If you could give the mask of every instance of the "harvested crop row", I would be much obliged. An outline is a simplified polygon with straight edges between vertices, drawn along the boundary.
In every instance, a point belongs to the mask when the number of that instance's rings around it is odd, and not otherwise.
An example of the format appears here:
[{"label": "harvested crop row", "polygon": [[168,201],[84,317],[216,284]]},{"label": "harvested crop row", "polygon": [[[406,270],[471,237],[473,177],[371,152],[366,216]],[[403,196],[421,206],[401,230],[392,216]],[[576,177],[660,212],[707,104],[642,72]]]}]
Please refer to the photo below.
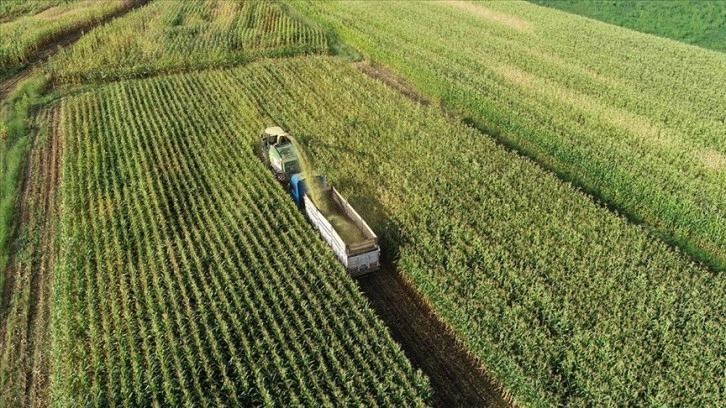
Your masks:
[{"label": "harvested crop row", "polygon": [[327,51],[327,41],[324,31],[314,28],[292,15],[280,3],[264,1],[191,0],[181,2],[157,1],[107,26],[90,33],[70,49],[66,50],[49,64],[49,72],[59,81],[76,83],[91,80],[96,81],[145,76],[155,73],[231,65],[261,57],[288,56],[306,53],[321,53]]},{"label": "harvested crop row", "polygon": [[[54,280],[53,351],[54,360],[52,399],[56,405],[198,405],[259,406],[424,405],[429,391],[425,378],[415,372],[354,285],[253,152],[249,142],[265,124],[253,102],[242,92],[209,93],[205,89],[223,90],[225,75],[216,73],[205,76],[174,77],[116,84],[63,101],[65,152],[62,183],[61,239],[64,243]],[[225,115],[232,108],[236,116]]]},{"label": "harvested crop row", "polygon": [[650,225],[658,234],[718,270],[726,266],[726,160],[726,55],[612,26],[523,2],[455,2],[295,2],[296,7],[333,26],[345,41],[404,76],[428,97],[443,102],[506,144],[512,146],[629,215],[631,219]]},{"label": "harvested crop row", "polygon": [[184,83],[216,102],[204,121],[236,129],[250,147],[260,127],[241,113],[250,97],[272,122],[290,130],[315,160],[316,168],[329,177],[383,240],[386,254],[399,253],[398,267],[498,381],[521,402],[528,405],[590,405],[595,401],[616,401],[622,406],[650,400],[654,405],[703,406],[723,404],[723,375],[726,340],[723,302],[725,282],[622,218],[614,215],[530,161],[506,151],[481,134],[446,117],[435,107],[421,107],[337,59],[315,57],[257,63],[231,71],[199,73],[170,78],[172,89],[182,89]]}]

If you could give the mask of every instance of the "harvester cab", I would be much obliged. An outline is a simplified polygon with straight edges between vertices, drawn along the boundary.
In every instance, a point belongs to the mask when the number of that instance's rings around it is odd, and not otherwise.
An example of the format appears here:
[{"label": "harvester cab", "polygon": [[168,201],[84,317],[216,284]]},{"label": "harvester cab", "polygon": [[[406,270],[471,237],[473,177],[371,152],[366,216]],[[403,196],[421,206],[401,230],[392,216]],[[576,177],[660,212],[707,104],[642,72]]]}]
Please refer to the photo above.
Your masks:
[{"label": "harvester cab", "polygon": [[261,136],[261,143],[262,151],[265,161],[275,174],[280,181],[288,181],[292,175],[300,171],[299,155],[295,146],[292,142],[291,136],[280,127],[270,127],[265,130]]}]

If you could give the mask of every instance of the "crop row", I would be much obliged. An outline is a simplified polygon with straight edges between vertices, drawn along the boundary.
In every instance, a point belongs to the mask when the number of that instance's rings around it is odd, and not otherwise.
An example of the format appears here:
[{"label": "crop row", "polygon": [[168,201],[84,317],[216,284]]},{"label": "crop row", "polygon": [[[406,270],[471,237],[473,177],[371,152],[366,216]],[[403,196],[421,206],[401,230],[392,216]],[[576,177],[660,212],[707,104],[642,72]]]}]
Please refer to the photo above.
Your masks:
[{"label": "crop row", "polygon": [[37,0],[30,2],[23,0],[5,0],[0,6],[0,23],[4,23],[15,19],[24,16],[35,14],[52,7],[58,6],[58,5],[65,0]]},{"label": "crop row", "polygon": [[[203,80],[194,76],[119,83],[63,101],[64,164],[62,182],[61,255],[54,279],[52,400],[57,405],[117,406],[124,405],[339,406],[343,405],[378,406],[424,405],[429,391],[425,378],[412,367],[353,283],[258,159],[248,143],[266,124],[252,101],[241,93],[206,93],[205,88],[223,89],[224,74],[214,73]],[[235,110],[237,122],[219,112],[219,104]]]},{"label": "crop row", "polygon": [[[2,35],[0,39],[0,71],[12,69],[22,65],[42,46],[66,33],[92,24],[126,7],[129,2],[124,0],[100,1],[72,1],[59,4],[35,2],[27,2],[27,8],[37,7],[40,12],[23,15],[9,21],[0,22],[0,31]],[[2,7],[8,7],[7,13],[24,10],[21,5],[11,1],[7,6],[4,1]]]},{"label": "crop row", "polygon": [[617,216],[530,161],[497,146],[491,139],[441,113],[437,107],[421,107],[335,58],[309,57],[249,64],[246,68],[178,76],[173,81],[192,83],[200,94],[208,95],[219,115],[211,119],[238,128],[249,144],[254,143],[254,128],[242,115],[238,100],[253,99],[264,116],[290,130],[311,156],[315,166],[339,188],[383,240],[385,254],[399,254],[397,266],[491,374],[523,404],[542,406],[586,406],[594,404],[636,405],[646,400],[653,405],[704,406],[722,404],[726,348],[723,306],[724,281],[623,218]]},{"label": "crop row", "polygon": [[582,2],[575,0],[533,0],[532,3],[557,9],[634,30],[676,40],[721,52],[726,51],[726,28],[723,24],[726,19],[726,3],[721,1],[688,0],[676,2],[633,2],[625,0],[618,0],[606,2]]},{"label": "crop row", "polygon": [[327,42],[325,34],[321,29],[311,27],[278,3],[263,1],[192,0],[181,2],[155,2],[105,27],[93,31],[75,45],[51,61],[48,69],[56,78],[66,82],[79,82],[87,80],[103,80],[145,76],[157,72],[187,70],[229,65],[261,57],[294,55],[302,53],[319,53],[327,51]]},{"label": "crop row", "polygon": [[430,2],[420,5],[407,2],[295,2],[296,7],[336,28],[340,37],[369,56],[400,73],[428,97],[444,103],[508,145],[513,146],[637,220],[651,226],[657,233],[718,270],[726,265],[726,145],[726,54],[720,53],[638,33],[523,2]]}]

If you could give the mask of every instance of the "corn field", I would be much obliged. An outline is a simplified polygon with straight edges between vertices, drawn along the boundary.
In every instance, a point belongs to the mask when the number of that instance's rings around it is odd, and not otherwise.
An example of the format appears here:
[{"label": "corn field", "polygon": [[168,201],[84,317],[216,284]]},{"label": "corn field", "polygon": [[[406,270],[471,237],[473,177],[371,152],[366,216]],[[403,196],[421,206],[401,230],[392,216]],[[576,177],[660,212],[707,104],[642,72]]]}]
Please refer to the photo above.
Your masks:
[{"label": "corn field", "polygon": [[[218,157],[254,144],[262,124],[240,113],[255,105],[267,123],[275,123],[289,129],[315,161],[317,169],[328,177],[380,236],[387,254],[398,255],[398,267],[485,367],[522,404],[540,406],[632,405],[646,400],[654,405],[701,406],[723,404],[726,339],[723,301],[726,285],[718,276],[693,264],[687,257],[609,211],[527,159],[506,151],[478,132],[442,114],[438,107],[423,107],[367,77],[339,59],[319,57],[260,62],[229,71],[189,74],[153,83],[168,83],[168,100],[195,100],[195,93],[217,102],[199,122],[231,127],[223,151],[209,150]],[[169,122],[169,128],[189,129],[182,117],[179,124]],[[241,177],[230,173],[229,189]],[[223,201],[202,207],[208,210],[222,205]],[[128,88],[151,86],[141,81]],[[266,187],[269,176],[256,181]]]},{"label": "corn field", "polygon": [[64,82],[96,81],[145,76],[158,72],[179,71],[237,64],[261,57],[288,56],[304,53],[318,53],[327,52],[326,32],[310,26],[298,17],[290,14],[286,7],[277,2],[212,0],[171,1],[158,0],[105,27],[95,30],[87,35],[73,47],[63,52],[49,64],[48,70],[57,79]]},{"label": "corn field", "polygon": [[4,0],[0,5],[0,23],[11,21],[19,17],[35,14],[47,9],[57,6],[64,2],[69,2],[66,0],[37,0],[33,1],[19,0]]},{"label": "corn field", "polygon": [[[54,277],[52,329],[52,403],[59,406],[178,406],[184,405],[217,406],[424,406],[430,394],[426,378],[414,370],[353,283],[262,163],[256,158],[250,143],[267,124],[241,81],[253,71],[241,70],[116,83],[94,92],[63,99],[61,129],[64,139],[60,233],[61,253]],[[276,67],[271,62],[256,69]]]},{"label": "corn field", "polygon": [[516,148],[624,213],[633,221],[651,226],[659,236],[720,271],[726,264],[726,55],[616,27],[523,2],[348,2],[304,2],[293,2],[296,9],[333,26],[341,38],[371,58],[385,64],[414,84],[426,96],[443,103],[504,143]]},{"label": "corn field", "polygon": [[30,1],[22,3],[17,1],[10,0],[6,5],[5,1],[0,8],[0,33],[0,71],[15,68],[26,63],[31,56],[42,46],[56,39],[66,33],[92,24],[126,7],[127,0],[93,1]]}]

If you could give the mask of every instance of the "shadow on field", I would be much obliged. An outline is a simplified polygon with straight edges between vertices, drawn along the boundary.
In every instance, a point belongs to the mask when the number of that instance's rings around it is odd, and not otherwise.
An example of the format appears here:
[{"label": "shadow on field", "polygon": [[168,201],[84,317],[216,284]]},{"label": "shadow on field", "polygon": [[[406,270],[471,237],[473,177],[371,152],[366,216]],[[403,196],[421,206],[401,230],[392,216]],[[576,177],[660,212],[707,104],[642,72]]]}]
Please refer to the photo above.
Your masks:
[{"label": "shadow on field", "polygon": [[383,211],[383,207],[373,192],[351,180],[337,179],[335,184],[353,192],[348,198],[376,232],[381,243],[382,269],[355,280],[370,302],[375,312],[388,327],[394,340],[399,343],[414,367],[422,370],[429,379],[434,393],[432,401],[435,407],[509,407],[510,405],[485,371],[457,342],[451,330],[435,316],[432,310],[397,268],[395,261],[400,251],[396,242],[400,242],[400,230],[390,216]]},{"label": "shadow on field", "polygon": [[381,270],[357,279],[358,284],[370,302],[376,313],[388,327],[394,340],[400,344],[404,352],[415,367],[421,369],[429,378],[433,391],[433,406],[438,407],[509,407],[498,390],[483,370],[458,344],[448,328],[433,315],[430,309],[399,273],[393,263],[384,257]]}]

